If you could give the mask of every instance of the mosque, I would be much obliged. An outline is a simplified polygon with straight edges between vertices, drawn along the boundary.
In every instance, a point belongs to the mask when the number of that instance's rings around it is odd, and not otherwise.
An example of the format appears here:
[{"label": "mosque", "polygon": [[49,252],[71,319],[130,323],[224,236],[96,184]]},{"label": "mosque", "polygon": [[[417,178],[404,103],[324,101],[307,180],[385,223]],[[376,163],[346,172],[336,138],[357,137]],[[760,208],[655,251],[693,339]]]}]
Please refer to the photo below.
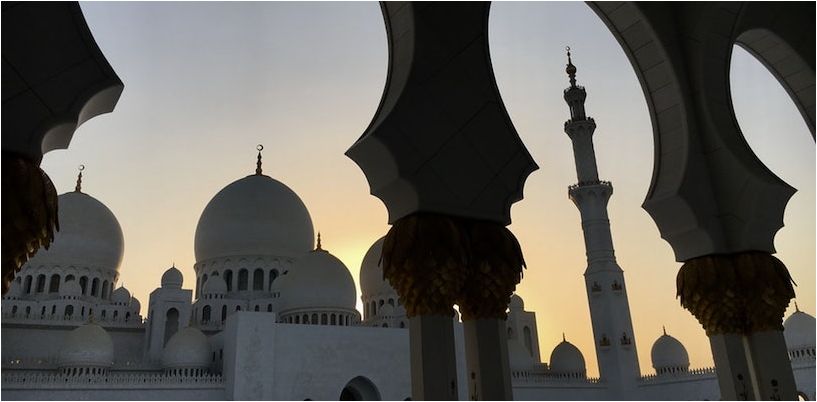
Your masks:
[{"label": "mosque", "polygon": [[[360,272],[362,313],[356,309],[356,285],[347,267],[324,247],[303,201],[286,185],[263,173],[260,148],[255,173],[228,184],[210,200],[200,217],[195,234],[195,278],[185,278],[176,266],[167,269],[148,299],[147,317],[140,316],[141,301],[122,286],[118,286],[124,243],[122,230],[113,212],[81,188],[81,171],[74,191],[59,195],[59,230],[52,246],[27,262],[2,301],[2,390],[5,399],[82,400],[410,400],[411,386],[408,319],[397,293],[383,277],[380,261],[383,238],[376,240],[364,256]],[[579,184],[569,187],[569,195],[581,212],[588,250],[587,289],[600,378],[588,378],[584,354],[565,338],[542,362],[535,313],[526,309],[519,294],[512,297],[507,316],[507,345],[513,397],[518,400],[715,400],[721,398],[715,368],[692,368],[684,345],[665,331],[655,341],[650,352],[653,372],[640,370],[623,272],[614,259],[606,207],[613,185],[599,180],[591,138],[595,123],[584,114],[585,89],[575,84],[575,66],[567,65],[572,84],[564,93],[572,114],[564,129],[573,140]],[[785,320],[785,336],[800,398],[815,399],[815,317],[798,310]],[[468,398],[463,324],[454,316],[454,334],[460,399]]]}]

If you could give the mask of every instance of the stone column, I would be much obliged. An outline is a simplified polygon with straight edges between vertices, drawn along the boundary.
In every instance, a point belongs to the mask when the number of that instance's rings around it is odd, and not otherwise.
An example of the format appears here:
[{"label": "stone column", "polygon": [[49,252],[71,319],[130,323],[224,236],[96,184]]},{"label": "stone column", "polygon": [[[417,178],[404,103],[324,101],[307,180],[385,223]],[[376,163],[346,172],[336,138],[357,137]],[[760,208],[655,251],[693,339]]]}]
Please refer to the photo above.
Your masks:
[{"label": "stone column", "polygon": [[382,263],[384,275],[398,294],[409,318],[412,388],[412,400],[458,400],[458,392],[453,328],[454,304],[466,278],[467,246],[465,234],[458,219],[444,215],[418,212],[397,220],[385,237],[382,252]]},{"label": "stone column", "polygon": [[772,255],[761,252],[745,252],[726,255],[707,256],[691,259],[682,266],[677,279],[677,289],[683,306],[692,312],[705,329],[709,337],[719,381],[722,400],[797,400],[796,386],[783,336],[783,316],[790,300],[794,295],[791,278],[784,264]]},{"label": "stone column", "polygon": [[469,386],[469,400],[513,400],[507,343],[506,312],[512,294],[521,277],[524,262],[519,244],[511,232],[503,225],[492,222],[471,220],[467,223],[470,253],[468,277],[458,300],[463,321]]}]

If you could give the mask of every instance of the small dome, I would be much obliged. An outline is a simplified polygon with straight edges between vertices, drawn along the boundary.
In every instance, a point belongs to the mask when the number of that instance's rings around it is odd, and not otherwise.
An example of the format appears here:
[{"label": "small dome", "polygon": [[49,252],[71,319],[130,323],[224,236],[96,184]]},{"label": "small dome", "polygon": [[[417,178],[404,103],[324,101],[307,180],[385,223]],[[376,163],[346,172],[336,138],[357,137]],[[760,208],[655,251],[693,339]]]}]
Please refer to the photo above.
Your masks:
[{"label": "small dome", "polygon": [[803,312],[798,309],[785,320],[784,325],[784,335],[788,350],[799,349],[815,346],[815,317]]},{"label": "small dome", "polygon": [[372,296],[392,296],[397,300],[397,293],[383,276],[383,272],[380,263],[382,248],[384,241],[384,237],[380,237],[367,251],[362,261],[359,277],[362,295],[365,298]]},{"label": "small dome", "polygon": [[681,342],[675,338],[664,333],[654,343],[651,350],[651,356],[653,368],[660,373],[668,369],[675,369],[688,370],[690,363],[687,351]]},{"label": "small dome", "polygon": [[64,296],[82,296],[82,289],[77,280],[68,280],[60,289],[60,293]]},{"label": "small dome", "polygon": [[211,350],[208,339],[199,329],[192,327],[186,327],[181,329],[169,339],[165,347],[162,357],[162,366],[166,369],[189,368],[206,368],[210,366]]},{"label": "small dome", "polygon": [[68,333],[59,356],[59,363],[60,367],[109,367],[113,365],[114,355],[114,349],[113,342],[109,334],[101,327],[95,324],[90,323],[81,326]]},{"label": "small dome", "polygon": [[550,356],[550,371],[557,374],[585,375],[586,369],[585,360],[580,350],[568,341],[564,340],[555,347]]},{"label": "small dome", "polygon": [[288,187],[282,183],[265,175],[251,175],[231,183],[215,195],[206,206],[199,219],[195,234],[195,255],[198,262],[216,258],[232,256],[265,255],[296,257],[312,249],[314,238],[314,231],[310,215],[301,199]]},{"label": "small dome", "polygon": [[96,267],[116,272],[119,268],[123,256],[124,244],[123,233],[118,221],[112,212],[102,203],[89,195],[79,192],[70,192],[58,196],[59,209],[58,214],[60,230],[55,233],[54,240],[48,249],[42,249],[28,262],[29,266],[50,265],[89,267]]},{"label": "small dome", "polygon": [[137,312],[139,312],[141,309],[141,304],[139,300],[137,298],[133,297],[132,297],[130,301],[130,305],[131,309]]},{"label": "small dome", "polygon": [[212,276],[207,279],[202,289],[202,293],[206,295],[219,295],[227,293],[227,286],[225,281],[219,276]]},{"label": "small dome", "polygon": [[127,305],[131,299],[131,293],[124,287],[119,287],[113,291],[111,295],[111,299],[114,303]]},{"label": "small dome", "polygon": [[166,270],[162,276],[161,281],[161,287],[164,288],[181,289],[183,282],[183,276],[181,272],[173,265],[172,267]]},{"label": "small dome", "polygon": [[508,351],[510,367],[511,371],[519,371],[528,370],[534,367],[537,363],[531,355],[531,354],[518,339],[508,339]]},{"label": "small dome", "polygon": [[510,310],[519,311],[525,310],[524,309],[524,303],[523,299],[517,294],[515,292],[511,297],[509,305]]},{"label": "small dome", "polygon": [[286,274],[276,281],[282,297],[281,308],[282,312],[295,309],[355,309],[356,289],[353,279],[347,268],[338,258],[323,250],[316,250],[299,257]]},{"label": "small dome", "polygon": [[378,309],[377,313],[379,316],[388,317],[394,317],[395,315],[395,308],[390,304],[387,303]]}]

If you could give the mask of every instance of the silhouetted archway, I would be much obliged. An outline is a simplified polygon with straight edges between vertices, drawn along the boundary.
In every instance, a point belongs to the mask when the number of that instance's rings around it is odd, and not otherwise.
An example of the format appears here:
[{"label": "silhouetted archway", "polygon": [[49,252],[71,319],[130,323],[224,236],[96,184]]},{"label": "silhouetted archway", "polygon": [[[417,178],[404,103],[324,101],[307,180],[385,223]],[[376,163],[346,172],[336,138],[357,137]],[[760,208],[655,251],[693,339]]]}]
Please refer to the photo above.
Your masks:
[{"label": "silhouetted archway", "polygon": [[342,390],[340,396],[340,401],[353,401],[376,400],[381,400],[380,394],[375,385],[368,379],[360,376],[359,376],[350,380]]}]

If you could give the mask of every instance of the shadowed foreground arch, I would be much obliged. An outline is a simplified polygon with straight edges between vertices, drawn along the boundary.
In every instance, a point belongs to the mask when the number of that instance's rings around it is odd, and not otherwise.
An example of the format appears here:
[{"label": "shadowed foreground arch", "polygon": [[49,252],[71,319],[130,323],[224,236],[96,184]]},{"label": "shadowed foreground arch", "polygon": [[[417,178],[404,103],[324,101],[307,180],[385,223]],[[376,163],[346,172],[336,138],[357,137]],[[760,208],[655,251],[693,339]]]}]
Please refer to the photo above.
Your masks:
[{"label": "shadowed foreground arch", "polygon": [[381,400],[381,396],[376,386],[367,378],[359,375],[348,382],[341,391],[338,399],[342,401],[346,400],[361,401],[370,401]]}]

